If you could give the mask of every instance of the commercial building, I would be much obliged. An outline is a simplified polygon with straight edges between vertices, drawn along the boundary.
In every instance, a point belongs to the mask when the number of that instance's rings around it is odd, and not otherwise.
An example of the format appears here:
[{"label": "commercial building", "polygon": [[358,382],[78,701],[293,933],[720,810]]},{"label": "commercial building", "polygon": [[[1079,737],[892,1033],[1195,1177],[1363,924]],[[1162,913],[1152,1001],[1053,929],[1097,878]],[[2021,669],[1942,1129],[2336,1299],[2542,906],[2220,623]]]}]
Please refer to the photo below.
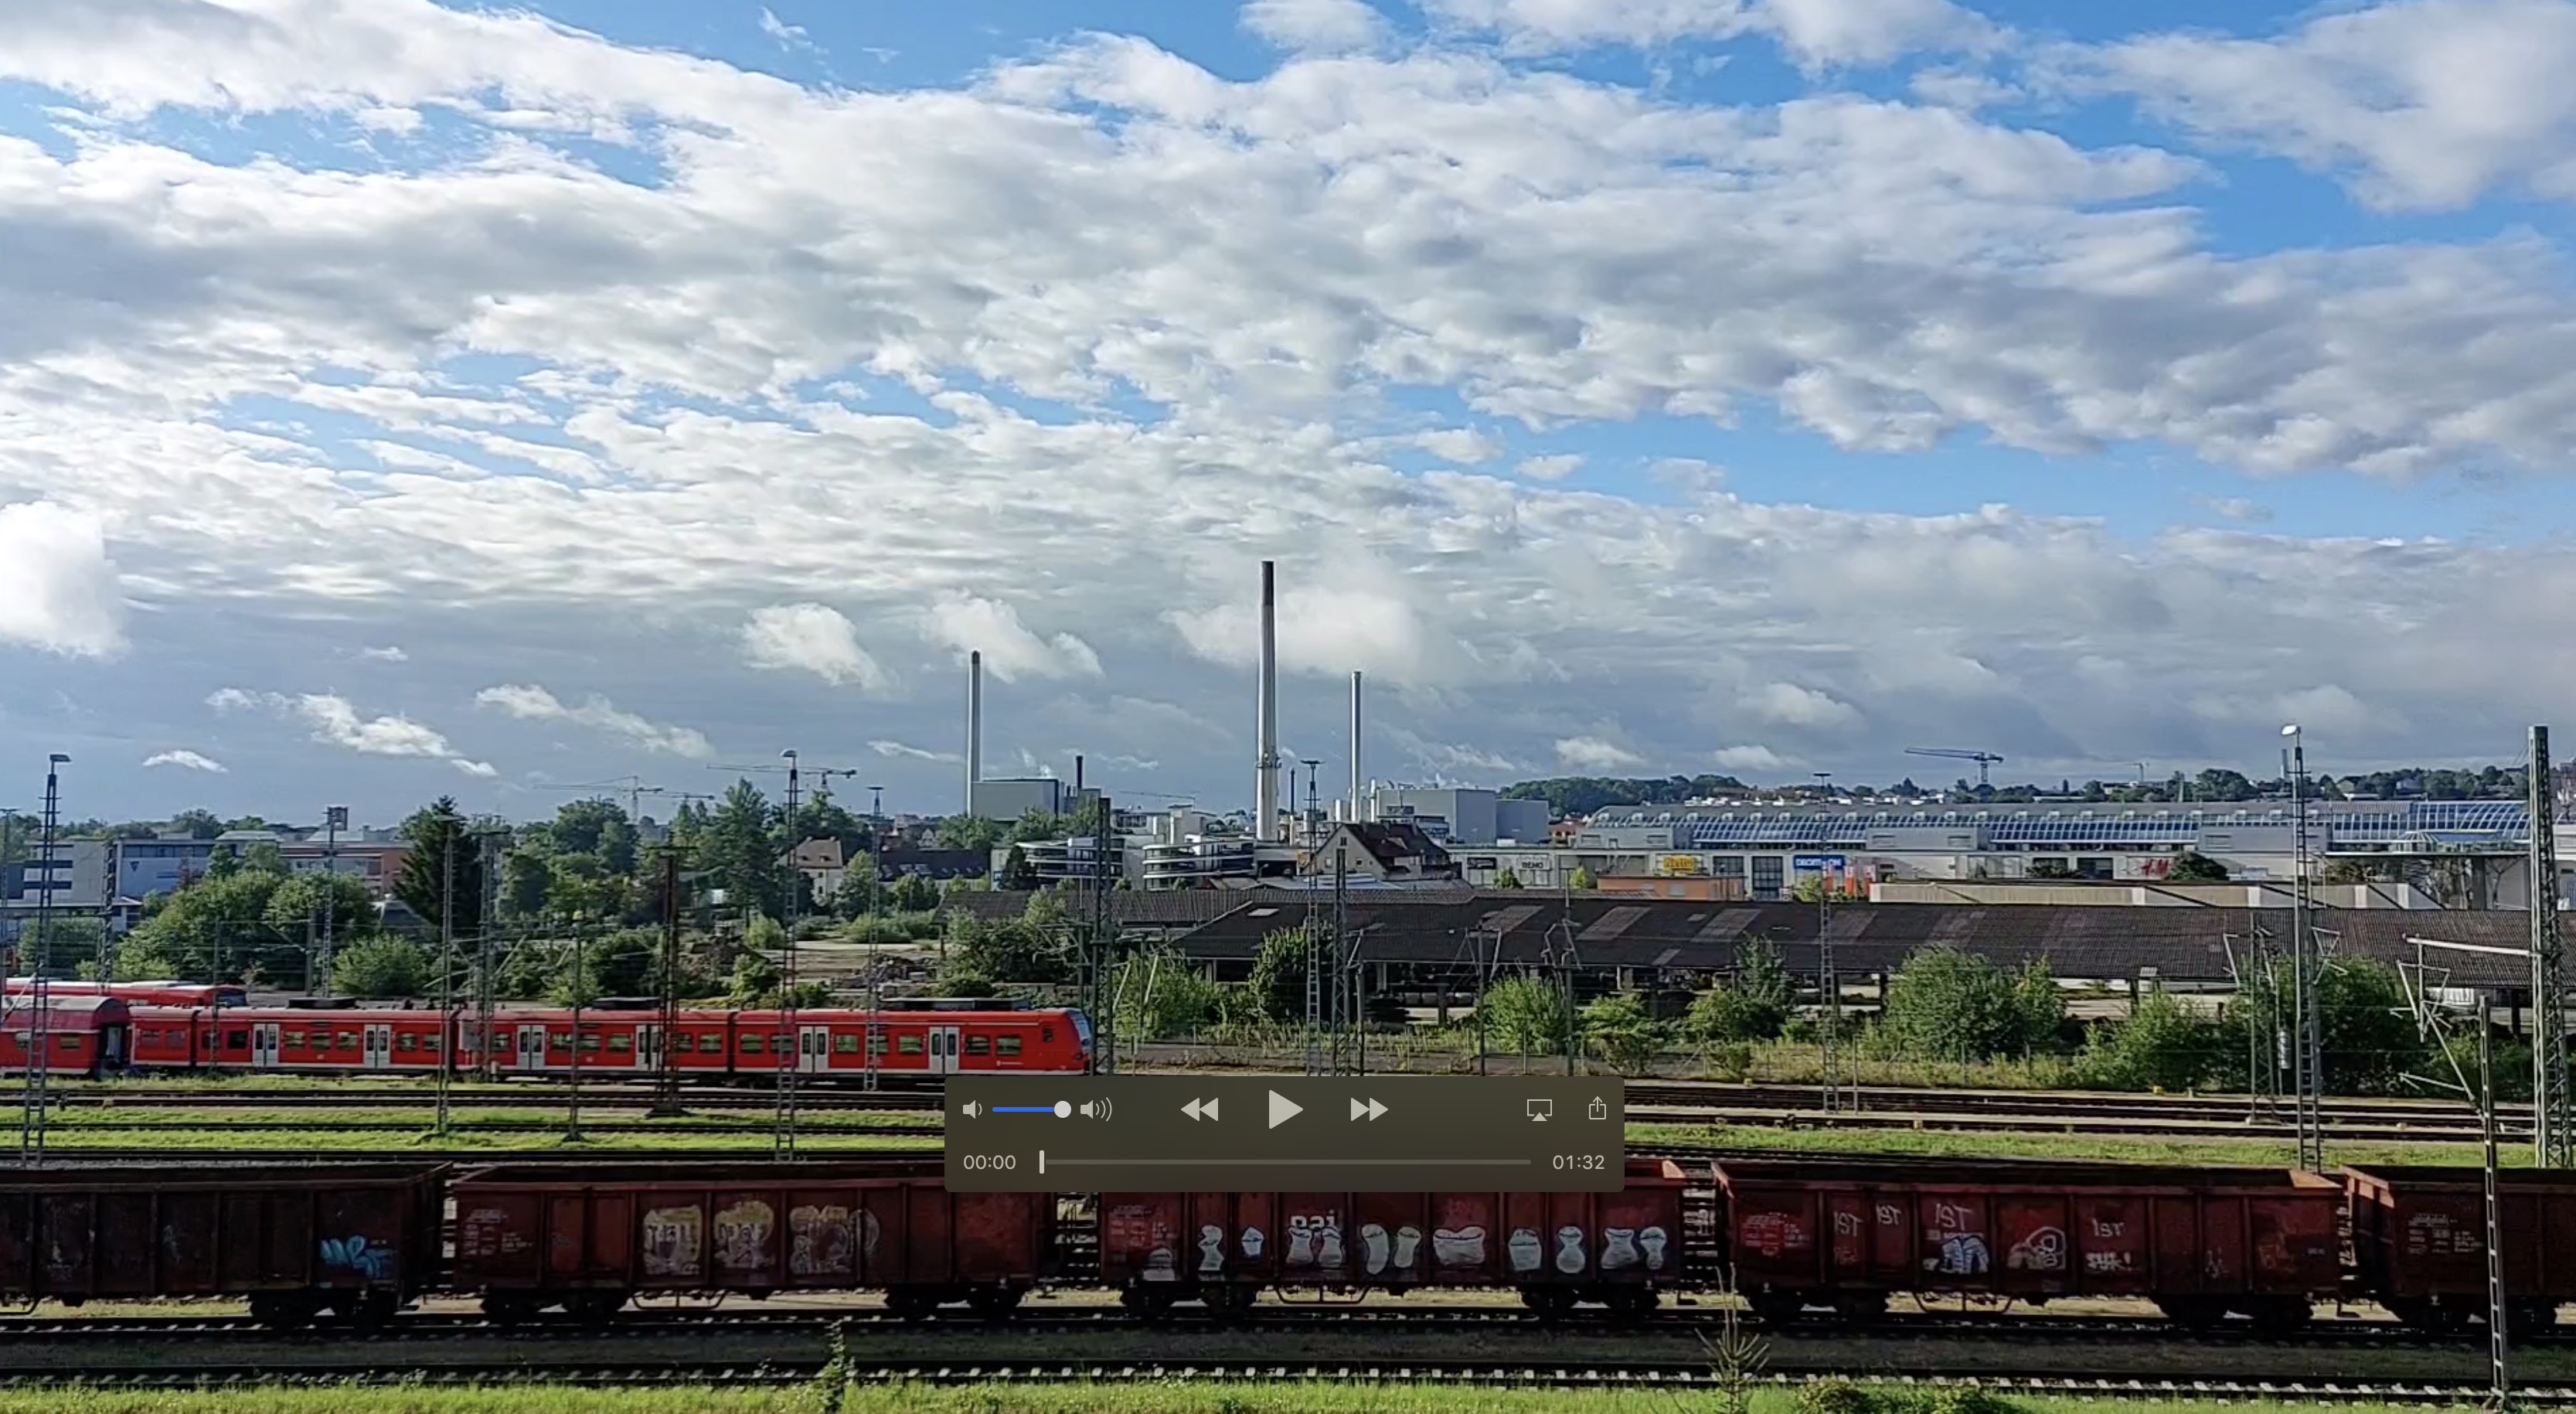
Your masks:
[{"label": "commercial building", "polygon": [[1032,810],[1053,815],[1071,815],[1082,802],[1097,798],[1099,791],[1087,788],[1077,792],[1070,782],[1054,777],[981,779],[973,784],[974,815],[1005,823],[1019,820]]},{"label": "commercial building", "polygon": [[1487,789],[1374,785],[1368,791],[1360,822],[1406,823],[1421,830],[1432,839],[1453,846],[1488,846],[1505,840],[1539,845],[1549,839],[1549,808],[1543,800],[1505,800],[1495,791]]}]

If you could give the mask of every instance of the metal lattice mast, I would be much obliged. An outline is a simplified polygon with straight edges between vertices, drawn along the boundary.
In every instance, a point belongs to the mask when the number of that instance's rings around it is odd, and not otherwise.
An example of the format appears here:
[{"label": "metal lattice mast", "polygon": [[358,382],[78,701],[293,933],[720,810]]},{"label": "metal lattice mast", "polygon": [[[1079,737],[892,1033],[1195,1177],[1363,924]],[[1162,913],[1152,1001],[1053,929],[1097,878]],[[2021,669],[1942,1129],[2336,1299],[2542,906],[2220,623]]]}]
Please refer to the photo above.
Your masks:
[{"label": "metal lattice mast", "polygon": [[1094,883],[1089,934],[1090,972],[1096,999],[1092,1016],[1101,1073],[1114,1073],[1117,1067],[1115,1017],[1117,1011],[1118,937],[1111,897],[1116,882],[1110,871],[1110,845],[1113,833],[1113,806],[1105,790],[1097,796],[1092,870]]},{"label": "metal lattice mast", "polygon": [[[455,852],[463,821],[450,819],[441,835],[441,913],[439,930],[440,1010],[443,1021],[452,1014],[452,976],[455,936]],[[451,1067],[442,1060],[435,1078],[435,1132],[442,1140],[451,1136]]]},{"label": "metal lattice mast", "polygon": [[2481,1127],[2483,1250],[2491,1385],[2488,1408],[2500,1411],[2513,1407],[2510,1362],[2511,1308],[2505,1283],[2492,1045],[2494,995],[2484,987],[2475,990],[2476,1078],[2471,1081],[2450,1041],[2448,1019],[2437,1000],[2449,977],[2449,970],[2427,961],[2432,951],[2512,957],[2518,950],[2496,946],[2457,943],[2411,936],[2406,940],[2416,950],[2413,964],[2399,964],[2401,979],[2421,1037],[2431,1041],[2447,1062],[2453,1078],[2448,1086],[2477,1106]]},{"label": "metal lattice mast", "polygon": [[[797,1157],[797,1076],[805,1061],[803,1038],[796,1022],[797,978],[796,914],[801,890],[798,753],[792,748],[781,753],[786,764],[786,788],[782,833],[786,841],[784,893],[781,912],[783,924],[780,1031],[790,1049],[776,1072],[776,1103],[773,1138],[773,1158]],[[777,1061],[778,1038],[773,1036],[773,1062]]]},{"label": "metal lattice mast", "polygon": [[1831,1114],[1845,1108],[1841,1086],[1840,1027],[1841,994],[1831,927],[1831,886],[1825,882],[1830,876],[1820,872],[1818,903],[1818,987],[1823,1009],[1819,1031],[1821,1058],[1822,1110]]},{"label": "metal lattice mast", "polygon": [[2563,947],[2558,928],[2557,865],[2554,844],[2555,806],[2548,727],[2536,724],[2530,728],[2527,791],[2529,830],[2528,884],[2532,989],[2533,1081],[2536,1163],[2547,1168],[2576,1168],[2576,1093],[2570,1087]]},{"label": "metal lattice mast", "polygon": [[55,871],[55,852],[59,822],[59,768],[71,759],[63,753],[50,753],[42,808],[41,883],[28,997],[29,1021],[24,1046],[26,1063],[22,1101],[21,1162],[40,1165],[45,1159],[49,1069],[51,1053],[49,968]]},{"label": "metal lattice mast", "polygon": [[2323,1084],[2321,1005],[2317,939],[2312,936],[2309,828],[2303,734],[2295,724],[2283,728],[2292,743],[2288,774],[2294,809],[2294,918],[2292,954],[2296,1092],[2294,1110],[2299,1168],[2314,1172],[2324,1169],[2321,1106]]}]

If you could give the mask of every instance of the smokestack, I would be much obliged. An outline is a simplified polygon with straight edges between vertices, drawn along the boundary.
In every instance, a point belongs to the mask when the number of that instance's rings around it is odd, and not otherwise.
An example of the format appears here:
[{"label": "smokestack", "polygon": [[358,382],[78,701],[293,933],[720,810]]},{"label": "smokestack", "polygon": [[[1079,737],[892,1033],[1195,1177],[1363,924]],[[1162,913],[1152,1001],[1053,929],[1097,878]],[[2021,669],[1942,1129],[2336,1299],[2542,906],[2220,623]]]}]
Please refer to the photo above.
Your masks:
[{"label": "smokestack", "polygon": [[982,676],[980,651],[971,651],[967,695],[967,736],[965,752],[966,791],[965,812],[971,816],[975,812],[974,788],[980,780],[982,712],[981,696]]},{"label": "smokestack", "polygon": [[1346,820],[1355,823],[1362,821],[1364,808],[1362,743],[1363,725],[1363,673],[1354,669],[1350,678],[1349,798]]},{"label": "smokestack", "polygon": [[1254,807],[1255,839],[1263,843],[1279,839],[1277,771],[1281,765],[1277,740],[1277,671],[1275,618],[1274,561],[1261,562],[1261,590],[1257,722],[1257,768]]}]

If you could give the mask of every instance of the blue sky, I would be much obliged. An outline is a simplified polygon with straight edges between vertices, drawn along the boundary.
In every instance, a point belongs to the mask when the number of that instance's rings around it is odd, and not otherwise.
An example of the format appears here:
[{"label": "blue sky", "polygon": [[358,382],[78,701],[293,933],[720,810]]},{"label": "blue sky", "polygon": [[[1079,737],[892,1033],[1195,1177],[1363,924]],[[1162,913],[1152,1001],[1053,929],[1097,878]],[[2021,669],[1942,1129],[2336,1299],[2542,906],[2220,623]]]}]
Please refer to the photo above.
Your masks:
[{"label": "blue sky", "polygon": [[2562,633],[2576,317],[2567,261],[2576,188],[2576,0],[2081,6],[2026,0],[1254,0],[1249,4],[433,4],[428,0],[136,0],[122,11],[0,10],[0,612],[0,738],[75,753],[88,814],[157,814],[198,800],[290,818],[336,795],[381,818],[442,790],[515,815],[549,809],[562,784],[638,772],[680,788],[785,748],[865,766],[903,809],[944,810],[957,796],[959,661],[972,648],[998,666],[985,755],[995,771],[1068,773],[1078,751],[1116,788],[1234,807],[1248,798],[1252,566],[1279,560],[1291,745],[1341,759],[1339,684],[1371,675],[1371,775],[1493,783],[1554,772],[1904,775],[1906,745],[1983,746],[2035,779],[2264,761],[2284,719],[2336,764],[2503,760],[2576,686],[2535,644]]}]

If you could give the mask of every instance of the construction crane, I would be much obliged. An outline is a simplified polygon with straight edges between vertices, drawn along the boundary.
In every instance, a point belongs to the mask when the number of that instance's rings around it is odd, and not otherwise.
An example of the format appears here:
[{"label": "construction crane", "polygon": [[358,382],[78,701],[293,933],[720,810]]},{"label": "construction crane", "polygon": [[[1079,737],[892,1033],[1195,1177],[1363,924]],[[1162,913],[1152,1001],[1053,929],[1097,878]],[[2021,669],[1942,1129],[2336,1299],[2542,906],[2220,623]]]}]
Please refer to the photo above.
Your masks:
[{"label": "construction crane", "polygon": [[1905,748],[1905,754],[1927,757],[1974,761],[1979,768],[1978,785],[1981,790],[1989,788],[1989,766],[2005,761],[2002,755],[1981,750],[1971,750],[1928,748]]}]

